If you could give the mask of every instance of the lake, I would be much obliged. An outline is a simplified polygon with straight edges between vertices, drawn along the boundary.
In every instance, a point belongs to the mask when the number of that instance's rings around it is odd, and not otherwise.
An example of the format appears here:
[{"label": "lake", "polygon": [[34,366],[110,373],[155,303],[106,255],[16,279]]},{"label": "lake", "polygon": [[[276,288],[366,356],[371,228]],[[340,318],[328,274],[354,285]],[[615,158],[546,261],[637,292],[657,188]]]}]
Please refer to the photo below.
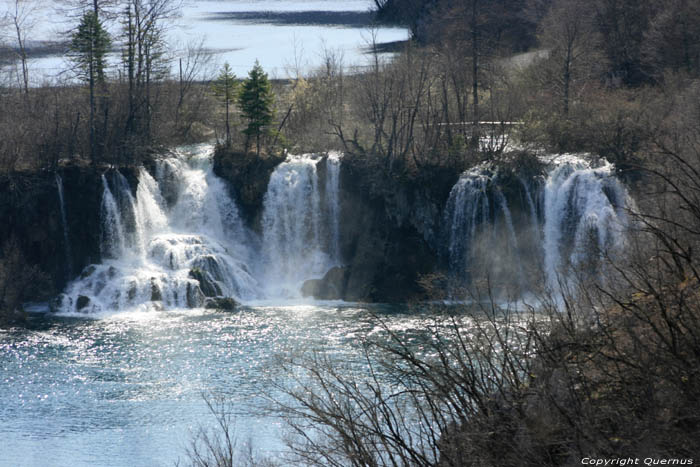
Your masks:
[{"label": "lake", "polygon": [[271,394],[271,382],[284,383],[287,376],[274,362],[276,357],[299,351],[319,350],[345,362],[362,360],[360,337],[385,332],[367,319],[373,313],[385,318],[391,329],[410,338],[424,332],[426,311],[391,306],[301,302],[294,304],[259,303],[229,314],[207,310],[136,311],[103,315],[98,319],[52,316],[36,317],[28,329],[0,330],[0,416],[0,466],[86,466],[172,466],[182,457],[193,432],[214,422],[203,400],[203,394],[223,394],[235,409],[236,432],[243,444],[250,439],[256,451],[275,458],[283,448],[284,421],[260,409],[269,406],[262,394]]},{"label": "lake", "polygon": [[[283,78],[294,74],[293,69],[306,73],[321,64],[324,49],[343,57],[344,64],[363,65],[367,61],[366,50],[372,38],[370,8],[374,2],[367,0],[335,1],[331,0],[234,0],[199,1],[189,0],[184,3],[181,17],[173,21],[167,33],[174,72],[187,43],[203,41],[204,48],[211,53],[212,61],[209,72],[227,61],[238,76],[244,76],[257,59],[271,77]],[[67,41],[66,32],[74,25],[55,10],[55,2],[38,2],[39,7],[32,15],[36,23],[28,35],[30,45],[41,46],[35,41]],[[37,84],[42,81],[69,78],[69,74],[59,72],[70,68],[64,57],[51,49],[47,54],[33,57],[30,62],[33,80]],[[406,40],[409,34],[407,29],[399,27],[382,27],[375,29],[377,43],[382,43]],[[114,35],[119,33],[118,24],[112,24],[109,28]],[[116,52],[110,59],[115,65],[119,57]],[[2,0],[3,10],[13,2]]]}]

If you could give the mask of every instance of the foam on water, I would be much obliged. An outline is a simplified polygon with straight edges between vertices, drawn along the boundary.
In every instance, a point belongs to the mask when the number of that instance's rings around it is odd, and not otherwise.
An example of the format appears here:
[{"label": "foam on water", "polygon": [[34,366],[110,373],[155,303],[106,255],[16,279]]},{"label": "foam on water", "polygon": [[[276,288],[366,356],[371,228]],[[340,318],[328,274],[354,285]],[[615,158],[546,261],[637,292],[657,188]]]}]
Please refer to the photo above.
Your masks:
[{"label": "foam on water", "polygon": [[223,296],[246,302],[263,299],[300,298],[299,289],[305,279],[321,276],[340,261],[339,223],[340,209],[339,183],[340,157],[337,153],[326,156],[292,156],[274,170],[265,196],[261,239],[246,227],[225,183],[213,173],[212,145],[201,145],[183,149],[157,161],[153,177],[143,166],[139,170],[135,196],[126,177],[115,169],[102,175],[101,234],[102,263],[88,266],[67,288],[56,306],[62,313],[103,315],[115,311],[204,307],[208,297]]},{"label": "foam on water", "polygon": [[[576,268],[584,265],[590,269],[602,255],[613,254],[623,248],[628,220],[626,212],[632,202],[625,187],[615,176],[613,166],[604,160],[593,164],[589,155],[557,154],[540,157],[547,169],[544,181],[534,174],[529,180],[518,174],[515,182],[487,164],[465,172],[451,191],[443,219],[443,249],[451,277],[456,286],[455,299],[463,292],[459,288],[469,287],[477,276],[488,277],[492,285],[501,286],[506,284],[520,296],[534,291],[544,283],[554,293],[563,285],[568,285]],[[518,220],[514,219],[513,203],[518,203]]]}]

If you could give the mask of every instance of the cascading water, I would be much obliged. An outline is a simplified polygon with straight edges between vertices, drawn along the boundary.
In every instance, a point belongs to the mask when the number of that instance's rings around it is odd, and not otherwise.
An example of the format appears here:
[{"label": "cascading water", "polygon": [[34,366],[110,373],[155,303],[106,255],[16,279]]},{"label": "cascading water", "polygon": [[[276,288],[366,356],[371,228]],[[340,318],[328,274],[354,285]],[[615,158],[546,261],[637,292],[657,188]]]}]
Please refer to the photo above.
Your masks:
[{"label": "cascading water", "polygon": [[628,223],[626,211],[631,202],[626,189],[614,175],[613,166],[606,162],[597,167],[593,167],[585,160],[573,157],[568,157],[556,162],[548,177],[544,190],[545,217],[543,241],[544,257],[544,268],[548,285],[554,290],[562,283],[567,282],[569,267],[577,267],[593,255],[610,254],[620,250],[624,246],[625,236],[624,231]]},{"label": "cascading water", "polygon": [[[139,171],[136,198],[132,195],[128,181],[116,170],[102,176],[103,194],[101,209],[103,264],[90,266],[68,286],[61,299],[61,311],[101,311],[143,307],[198,307],[205,303],[206,297],[228,296],[243,300],[258,298],[258,284],[247,267],[252,258],[246,246],[249,234],[240,220],[235,203],[230,198],[223,182],[213,175],[211,157],[211,146],[199,146],[192,150],[157,162],[157,174],[160,180],[155,180],[143,167]],[[161,192],[161,186],[169,190],[167,198]]]},{"label": "cascading water", "polygon": [[330,228],[329,237],[329,253],[331,259],[336,265],[340,263],[341,254],[340,251],[340,170],[341,162],[339,153],[330,153],[326,159],[326,178],[325,191],[327,199],[328,212],[327,214]]},{"label": "cascading water", "polygon": [[103,186],[103,191],[101,209],[102,228],[101,233],[101,253],[104,258],[119,258],[124,252],[126,242],[124,229],[120,209],[107,181],[106,175],[102,174],[101,179]]},{"label": "cascading water", "polygon": [[69,228],[67,218],[64,195],[63,181],[60,175],[57,172],[55,176],[59,201],[61,218],[63,230],[64,247],[64,251],[66,259],[66,273],[68,278],[72,277],[73,271],[71,246],[70,241]]},{"label": "cascading water", "polygon": [[490,218],[490,205],[486,190],[490,175],[485,171],[479,168],[466,172],[458,181],[450,193],[445,212],[444,224],[447,235],[444,243],[446,247],[450,273],[458,282],[465,282],[468,277],[469,265],[472,261],[471,246],[475,244],[477,230],[477,226],[485,226]]},{"label": "cascading water", "polygon": [[628,223],[625,211],[631,201],[622,183],[615,178],[612,165],[605,162],[595,167],[583,157],[568,155],[544,159],[545,175],[532,174],[530,178],[503,172],[485,165],[464,173],[451,192],[443,220],[444,253],[452,282],[452,296],[463,295],[462,288],[473,284],[474,279],[488,277],[491,286],[520,294],[536,290],[544,283],[553,291],[566,284],[573,268],[596,260],[601,254],[618,251],[624,244],[624,231]]},{"label": "cascading water", "polygon": [[[291,156],[272,173],[264,200],[262,221],[263,235],[262,270],[267,296],[297,297],[303,280],[322,276],[332,267],[340,264],[339,227],[340,204],[339,197],[339,174],[340,160],[338,154],[331,154],[326,157],[313,155]],[[325,177],[318,176],[321,162],[325,164]]]}]

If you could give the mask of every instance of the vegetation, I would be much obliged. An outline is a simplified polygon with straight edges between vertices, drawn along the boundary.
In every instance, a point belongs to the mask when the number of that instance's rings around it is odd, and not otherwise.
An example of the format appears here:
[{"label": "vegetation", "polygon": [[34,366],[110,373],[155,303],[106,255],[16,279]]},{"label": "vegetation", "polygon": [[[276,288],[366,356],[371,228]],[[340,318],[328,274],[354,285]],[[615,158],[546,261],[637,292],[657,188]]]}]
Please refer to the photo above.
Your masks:
[{"label": "vegetation", "polygon": [[272,122],[273,118],[272,99],[273,99],[271,87],[267,75],[257,61],[250,71],[247,79],[242,82],[240,91],[238,95],[238,104],[244,119],[249,123],[244,131],[246,138],[245,148],[247,153],[250,143],[250,138],[255,138],[256,144],[256,153],[259,157],[261,149],[261,136],[269,131],[268,127]]},{"label": "vegetation", "polygon": [[234,74],[230,68],[229,64],[225,63],[221,69],[219,74],[216,80],[213,84],[214,95],[224,104],[225,112],[225,143],[226,147],[231,147],[230,114],[230,106],[233,104],[237,88]]},{"label": "vegetation", "polygon": [[[280,98],[292,110],[282,131],[292,148],[338,148],[345,152],[344,163],[360,169],[362,189],[387,198],[395,185],[434,180],[438,169],[447,168],[455,173],[485,159],[498,160],[512,149],[590,152],[610,159],[631,185],[636,200],[627,256],[606,259],[612,275],[604,280],[584,273],[562,293],[541,289],[531,307],[496,307],[491,299],[488,270],[471,292],[479,308],[436,318],[422,346],[408,345],[406,337],[376,318],[369,328],[385,330],[362,338],[363,377],[348,378],[344,363],[314,352],[283,358],[281,364],[296,380],[277,401],[293,432],[287,464],[310,465],[404,466],[577,465],[586,457],[698,459],[700,424],[698,383],[700,350],[699,265],[697,256],[700,227],[700,48],[700,17],[694,2],[653,2],[552,0],[524,2],[510,16],[497,13],[507,2],[395,1],[376,2],[386,16],[392,5],[409,5],[398,20],[409,23],[417,39],[390,63],[375,55],[362,73],[350,73],[336,55],[327,52],[323,67],[312,76],[294,81]],[[535,47],[522,56],[519,40],[526,37]],[[504,159],[529,162],[530,156]]]},{"label": "vegetation", "polygon": [[[26,60],[25,42],[33,21],[31,1],[18,1],[17,22],[18,40],[7,45],[18,51],[17,61],[2,61],[3,80],[0,84],[0,108],[4,117],[0,123],[0,172],[7,173],[15,171],[57,167],[58,161],[80,163],[87,161],[93,164],[138,164],[154,148],[166,141],[186,141],[202,137],[199,130],[208,126],[209,117],[204,111],[210,98],[207,85],[196,85],[207,63],[202,48],[195,45],[184,50],[178,79],[172,79],[164,39],[164,29],[177,10],[177,3],[172,0],[132,0],[121,2],[74,2],[71,12],[79,11],[76,28],[71,35],[67,54],[75,65],[72,80],[43,87],[32,87]],[[104,59],[112,44],[121,50],[120,67],[109,67]],[[110,38],[106,31],[106,22],[121,27],[119,35]],[[20,76],[19,85],[14,87],[14,75]],[[21,71],[18,75],[13,71],[17,62]],[[74,76],[86,86],[75,83]]]},{"label": "vegetation", "polygon": [[95,124],[96,102],[95,90],[96,86],[103,87],[105,82],[105,58],[111,41],[95,11],[86,11],[76,31],[73,35],[70,47],[70,54],[78,69],[77,76],[88,83],[90,92],[89,103],[90,108],[89,121],[91,160],[95,159],[96,143],[96,131]]},{"label": "vegetation", "polygon": [[[281,361],[300,380],[278,404],[297,436],[289,442],[294,462],[316,465],[423,465],[427,466],[574,465],[587,456],[697,458],[700,435],[700,262],[700,5],[688,0],[533,0],[529,1],[377,0],[380,17],[409,24],[416,39],[391,62],[381,58],[374,43],[368,67],[349,70],[338,56],[328,51],[322,67],[310,76],[277,85],[275,102],[270,81],[258,63],[243,83],[236,102],[247,125],[244,131],[246,154],[253,138],[259,160],[275,125],[291,151],[342,149],[347,163],[361,174],[361,190],[388,198],[397,184],[435,184],[439,173],[456,174],[482,160],[498,160],[516,144],[520,149],[593,152],[611,160],[635,188],[636,207],[627,256],[607,259],[613,276],[604,280],[586,275],[562,293],[541,289],[536,306],[516,309],[496,307],[489,292],[488,271],[472,292],[481,309],[435,319],[421,353],[378,319],[372,323],[383,329],[383,340],[366,336],[362,344],[368,377],[349,380],[329,356],[310,354]],[[101,58],[107,46],[96,11],[85,11],[71,46],[91,94],[87,103],[81,86],[30,88],[21,10],[8,17],[16,29],[19,79],[0,88],[0,171],[56,168],[62,158],[78,162],[90,155],[90,163],[138,163],[156,144],[193,138],[197,124],[225,129],[227,154],[233,154],[229,115],[234,86],[230,70],[223,68],[214,88],[194,85],[197,73],[181,73],[180,80],[168,80],[163,28],[174,7],[168,0],[127,1],[115,13],[121,23],[122,74],[105,72]],[[9,242],[0,258],[0,309],[14,312],[40,277]],[[229,417],[218,416],[220,434],[202,434],[190,452],[194,465],[231,465],[237,461]],[[225,119],[209,117],[203,110],[213,97],[225,104]],[[267,154],[275,151],[276,134]]]}]

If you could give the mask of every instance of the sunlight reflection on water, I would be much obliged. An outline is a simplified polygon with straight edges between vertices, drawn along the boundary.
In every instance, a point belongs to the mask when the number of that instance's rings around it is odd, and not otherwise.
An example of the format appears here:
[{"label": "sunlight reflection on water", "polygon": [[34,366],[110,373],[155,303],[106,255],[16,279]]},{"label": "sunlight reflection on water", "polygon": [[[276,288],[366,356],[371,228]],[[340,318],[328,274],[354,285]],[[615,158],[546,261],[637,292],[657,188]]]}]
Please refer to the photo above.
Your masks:
[{"label": "sunlight reflection on water", "polygon": [[271,391],[270,382],[286,378],[275,362],[275,357],[303,350],[318,350],[350,362],[361,355],[361,335],[382,333],[366,320],[372,312],[382,314],[395,332],[419,335],[424,327],[424,313],[395,307],[348,304],[323,305],[307,304],[247,306],[234,313],[193,310],[124,312],[93,319],[48,316],[36,319],[29,328],[0,332],[0,433],[5,447],[0,452],[0,465],[52,466],[139,465],[171,465],[182,454],[191,432],[201,424],[212,423],[201,395],[208,392],[225,394],[234,405],[238,433],[245,438],[252,438],[257,449],[271,454],[281,449],[282,421],[260,411],[265,402],[260,396]]}]

